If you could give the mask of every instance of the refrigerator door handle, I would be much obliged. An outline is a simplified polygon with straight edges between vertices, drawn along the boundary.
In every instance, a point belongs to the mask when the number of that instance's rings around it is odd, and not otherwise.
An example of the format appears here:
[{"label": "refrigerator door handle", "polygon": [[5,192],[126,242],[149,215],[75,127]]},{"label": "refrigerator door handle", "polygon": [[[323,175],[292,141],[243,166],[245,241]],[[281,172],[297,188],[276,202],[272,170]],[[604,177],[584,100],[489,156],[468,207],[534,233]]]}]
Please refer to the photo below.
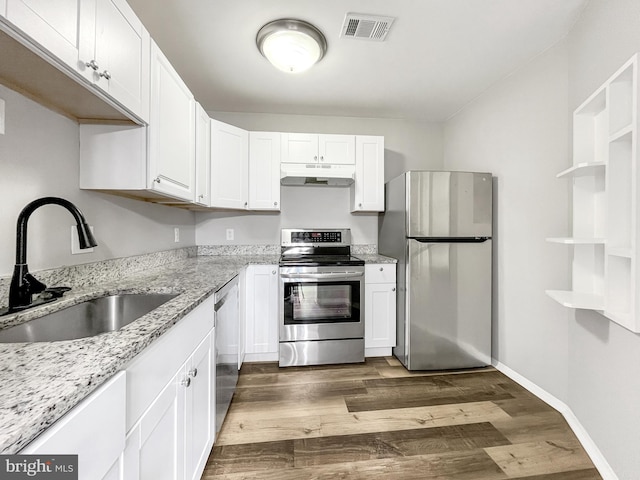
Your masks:
[{"label": "refrigerator door handle", "polygon": [[482,243],[486,241],[491,240],[492,237],[465,237],[461,238],[451,237],[439,237],[435,238],[409,238],[421,243]]}]

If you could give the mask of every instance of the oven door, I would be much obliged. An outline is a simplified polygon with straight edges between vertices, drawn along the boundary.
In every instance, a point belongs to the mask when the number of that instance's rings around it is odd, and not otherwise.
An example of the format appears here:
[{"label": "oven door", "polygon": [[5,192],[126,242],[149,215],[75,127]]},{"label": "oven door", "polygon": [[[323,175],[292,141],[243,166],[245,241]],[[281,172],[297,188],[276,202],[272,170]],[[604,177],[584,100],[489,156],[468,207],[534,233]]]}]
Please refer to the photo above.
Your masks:
[{"label": "oven door", "polygon": [[364,292],[364,266],[346,266],[342,267],[323,266],[319,267],[280,267],[280,295],[281,301],[280,342],[317,340],[364,338],[364,310],[363,306]]}]

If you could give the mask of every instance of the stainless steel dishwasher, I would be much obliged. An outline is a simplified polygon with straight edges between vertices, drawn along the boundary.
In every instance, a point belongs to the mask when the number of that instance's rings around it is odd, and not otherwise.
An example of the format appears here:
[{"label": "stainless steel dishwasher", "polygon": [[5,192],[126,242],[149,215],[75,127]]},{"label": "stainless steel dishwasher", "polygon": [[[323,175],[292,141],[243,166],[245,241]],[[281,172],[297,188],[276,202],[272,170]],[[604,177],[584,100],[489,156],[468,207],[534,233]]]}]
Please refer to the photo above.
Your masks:
[{"label": "stainless steel dishwasher", "polygon": [[216,369],[216,436],[220,430],[234,393],[238,379],[239,309],[238,275],[222,287],[215,295],[215,347]]}]

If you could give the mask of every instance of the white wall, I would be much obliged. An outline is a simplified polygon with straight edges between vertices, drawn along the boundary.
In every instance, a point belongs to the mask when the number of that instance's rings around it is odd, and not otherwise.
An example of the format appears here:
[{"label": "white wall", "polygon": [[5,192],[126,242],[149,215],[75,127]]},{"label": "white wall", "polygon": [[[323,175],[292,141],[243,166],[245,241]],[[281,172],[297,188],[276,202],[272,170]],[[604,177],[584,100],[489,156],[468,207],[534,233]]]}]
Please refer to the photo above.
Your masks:
[{"label": "white wall", "polygon": [[[596,313],[585,311],[574,311],[569,326],[569,404],[604,454],[620,479],[633,480],[640,478],[640,337]],[[579,105],[629,58],[640,49],[640,3],[636,0],[592,0],[569,36],[569,111],[573,111]]]},{"label": "white wall", "polygon": [[447,122],[444,128],[444,164],[446,168],[456,170],[489,171],[494,174],[494,237],[494,315],[493,352],[494,358],[563,400],[567,399],[567,352],[568,312],[544,294],[544,289],[567,288],[568,278],[567,247],[546,243],[545,237],[568,235],[567,207],[569,198],[566,181],[557,180],[554,175],[569,166],[568,139],[566,46],[561,44],[531,62],[492,88]]},{"label": "white wall", "polygon": [[[347,227],[352,229],[352,242],[358,244],[377,244],[377,214],[350,214],[349,189],[334,187],[281,187],[281,214],[247,214],[240,212],[198,212],[196,216],[197,225],[196,234],[196,244],[280,244],[280,228],[295,227]],[[248,130],[263,131],[330,133],[381,135],[385,137],[385,179],[390,179],[410,169],[442,169],[442,128],[441,124],[388,119],[369,119],[365,118],[216,112],[209,112],[211,117]],[[225,234],[227,228],[234,228],[236,238],[227,242]]]},{"label": "white wall", "polygon": [[[94,226],[99,246],[90,254],[70,255],[71,228],[75,221],[65,210],[57,206],[44,206],[34,212],[28,224],[28,263],[31,271],[90,262],[193,245],[195,241],[194,214],[190,212],[78,189],[79,129],[75,122],[47,109],[11,90],[0,85],[0,97],[6,101],[6,117],[5,134],[0,136],[0,221],[3,226],[0,235],[0,276],[11,275],[15,261],[16,220],[23,207],[31,201],[43,196],[58,196],[70,200],[82,210],[90,224]],[[173,243],[173,226],[181,228],[181,243]]]}]

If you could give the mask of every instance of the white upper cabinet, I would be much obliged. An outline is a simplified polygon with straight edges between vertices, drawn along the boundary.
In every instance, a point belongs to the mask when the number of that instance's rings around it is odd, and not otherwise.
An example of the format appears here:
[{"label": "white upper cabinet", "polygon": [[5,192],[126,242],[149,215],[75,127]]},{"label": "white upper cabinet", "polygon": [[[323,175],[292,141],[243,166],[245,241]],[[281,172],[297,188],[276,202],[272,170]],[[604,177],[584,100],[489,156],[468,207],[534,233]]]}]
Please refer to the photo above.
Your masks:
[{"label": "white upper cabinet", "polygon": [[196,175],[195,198],[195,203],[205,206],[210,206],[210,183],[211,179],[210,166],[210,142],[211,134],[210,119],[207,113],[199,103],[196,103],[195,136]]},{"label": "white upper cabinet", "polygon": [[291,133],[282,133],[282,152],[281,161],[284,163],[314,163],[337,164],[355,164],[355,135],[347,135],[309,134]]},{"label": "white upper cabinet", "polygon": [[6,3],[6,18],[15,26],[21,30],[53,56],[57,58],[72,69],[76,70],[79,57],[80,41],[81,41],[79,24],[81,9],[90,8],[80,0],[7,0],[0,3],[0,7],[4,13],[2,3]]},{"label": "white upper cabinet", "polygon": [[273,132],[249,132],[249,139],[249,210],[280,210],[280,168],[281,146],[281,134]]},{"label": "white upper cabinet", "polygon": [[248,209],[248,143],[249,135],[247,131],[231,125],[212,119],[211,124],[211,207],[238,209]]},{"label": "white upper cabinet", "polygon": [[351,212],[370,211],[384,211],[384,137],[378,136],[356,136],[355,158],[356,162],[355,180],[351,188]]},{"label": "white upper cabinet", "polygon": [[68,67],[67,73],[73,76],[81,75],[124,109],[143,122],[147,122],[149,117],[149,58],[150,36],[125,0],[58,0],[54,2],[45,0],[6,0],[6,17],[14,28],[20,31],[52,60]]},{"label": "white upper cabinet", "polygon": [[195,192],[195,101],[193,95],[158,47],[152,41],[151,76],[151,94],[149,140],[149,189],[194,202]]},{"label": "white upper cabinet", "polygon": [[82,6],[80,29],[81,42],[79,55],[78,68],[86,78],[144,121],[149,120],[149,78],[150,38],[147,31],[126,2],[122,0],[86,0]]}]

